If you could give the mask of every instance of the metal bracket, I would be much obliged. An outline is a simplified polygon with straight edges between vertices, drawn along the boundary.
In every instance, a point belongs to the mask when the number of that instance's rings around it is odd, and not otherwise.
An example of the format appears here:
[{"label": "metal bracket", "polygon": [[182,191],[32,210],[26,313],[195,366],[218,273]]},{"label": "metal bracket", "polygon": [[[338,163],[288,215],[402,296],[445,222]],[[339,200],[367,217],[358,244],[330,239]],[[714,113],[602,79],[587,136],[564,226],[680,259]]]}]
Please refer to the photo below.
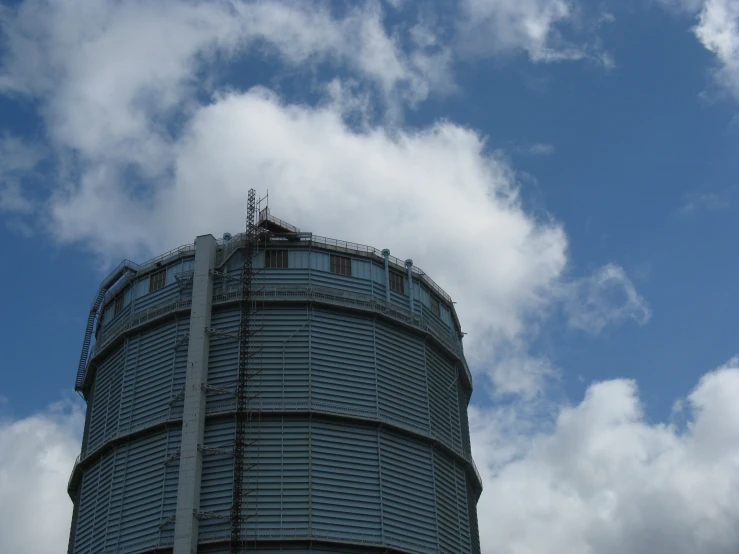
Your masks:
[{"label": "metal bracket", "polygon": [[177,282],[179,293],[181,296],[187,290],[192,288],[193,284],[194,271],[188,271],[186,272],[180,272],[175,274],[174,276]]},{"label": "metal bracket", "polygon": [[199,445],[198,449],[202,454],[207,455],[224,455],[233,456],[233,448],[230,450],[226,450],[222,448],[205,446],[206,445]]},{"label": "metal bracket", "polygon": [[189,333],[186,333],[177,339],[172,349],[176,349],[183,344],[187,342],[189,342]]},{"label": "metal bracket", "polygon": [[233,275],[222,272],[214,271],[216,270],[211,270],[211,275],[215,277],[220,277],[228,280],[241,281],[242,279],[240,275]]},{"label": "metal bracket", "polygon": [[160,529],[165,526],[176,521],[176,513],[174,513],[165,520],[158,525]]},{"label": "metal bracket", "polygon": [[220,387],[205,384],[201,385],[201,389],[207,393],[222,394],[228,395],[236,397],[236,392]]},{"label": "metal bracket", "polygon": [[217,337],[230,338],[236,340],[241,339],[239,334],[230,333],[219,329],[209,328],[204,329],[208,335]]},{"label": "metal bracket", "polygon": [[212,512],[203,511],[197,510],[193,510],[194,516],[199,520],[222,519],[231,519],[231,516],[227,514],[219,514]]},{"label": "metal bracket", "polygon": [[176,395],[172,397],[168,404],[170,406],[172,406],[176,401],[184,399],[185,393],[185,386],[183,385],[181,389],[178,391]]},{"label": "metal bracket", "polygon": [[163,463],[165,466],[174,461],[180,458],[180,452],[176,452],[176,453],[168,457]]}]

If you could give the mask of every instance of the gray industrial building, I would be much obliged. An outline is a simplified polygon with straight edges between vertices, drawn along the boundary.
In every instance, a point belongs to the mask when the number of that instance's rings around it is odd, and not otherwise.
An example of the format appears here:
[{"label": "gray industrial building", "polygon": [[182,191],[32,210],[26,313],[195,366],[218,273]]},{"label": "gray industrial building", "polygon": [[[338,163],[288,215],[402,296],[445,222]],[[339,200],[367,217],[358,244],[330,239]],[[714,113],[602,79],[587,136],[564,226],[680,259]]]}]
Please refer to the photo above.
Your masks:
[{"label": "gray industrial building", "polygon": [[460,327],[450,296],[409,260],[401,261],[382,250],[305,233],[262,210],[257,218],[252,194],[247,232],[217,240],[208,235],[139,266],[126,260],[101,284],[91,309],[75,386],[88,401],[83,444],[67,488],[75,505],[68,553],[225,553],[241,550],[264,553],[480,553],[476,508],[482,485],[470,453],[467,407],[473,386],[463,354]]}]

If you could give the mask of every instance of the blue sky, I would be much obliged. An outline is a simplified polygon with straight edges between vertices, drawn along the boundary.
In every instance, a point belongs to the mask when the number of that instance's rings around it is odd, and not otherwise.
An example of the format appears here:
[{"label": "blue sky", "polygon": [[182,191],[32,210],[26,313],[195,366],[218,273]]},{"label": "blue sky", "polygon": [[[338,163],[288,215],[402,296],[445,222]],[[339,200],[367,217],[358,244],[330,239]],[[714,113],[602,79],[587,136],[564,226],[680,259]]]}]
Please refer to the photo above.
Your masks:
[{"label": "blue sky", "polygon": [[[739,393],[737,352],[739,163],[739,4],[734,0],[665,0],[649,2],[588,2],[572,0],[467,0],[419,6],[402,1],[355,4],[267,0],[251,2],[47,2],[28,0],[1,4],[0,15],[0,238],[6,263],[0,275],[6,328],[1,338],[4,380],[0,386],[0,443],[18,455],[0,454],[0,474],[25,485],[36,466],[18,460],[43,460],[53,436],[57,462],[39,462],[59,526],[31,545],[2,544],[16,552],[61,552],[71,508],[63,493],[81,433],[79,407],[72,390],[87,310],[105,270],[125,256],[140,261],[208,232],[239,231],[248,187],[269,192],[273,213],[317,234],[367,243],[413,259],[457,300],[477,384],[471,416],[475,454],[487,488],[479,506],[483,528],[485,553],[571,552],[666,552],[735,552],[739,536],[727,523],[739,517],[738,419],[730,391]],[[565,468],[569,455],[598,470],[598,479]],[[510,508],[509,496],[533,495],[546,505]],[[10,487],[0,498],[21,494]],[[639,483],[657,483],[645,493]]]}]

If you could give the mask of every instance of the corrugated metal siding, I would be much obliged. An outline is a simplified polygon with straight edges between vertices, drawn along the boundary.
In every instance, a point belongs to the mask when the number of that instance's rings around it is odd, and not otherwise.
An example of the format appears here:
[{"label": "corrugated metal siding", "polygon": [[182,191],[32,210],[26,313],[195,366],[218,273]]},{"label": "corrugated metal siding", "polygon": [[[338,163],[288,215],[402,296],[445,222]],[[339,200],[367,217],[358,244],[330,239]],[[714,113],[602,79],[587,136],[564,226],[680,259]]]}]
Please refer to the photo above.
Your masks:
[{"label": "corrugated metal siding", "polygon": [[[398,306],[407,311],[410,305],[409,298],[407,294],[402,294],[391,289],[390,294],[390,298],[391,304]],[[405,289],[407,292],[407,278],[406,281]]]},{"label": "corrugated metal siding", "polygon": [[466,393],[459,380],[456,387],[458,395],[458,404],[460,413],[461,431],[462,444],[464,451],[467,455],[471,456],[471,451],[470,436]]},{"label": "corrugated metal siding", "polygon": [[163,463],[179,446],[180,429],[170,429],[121,446],[102,457],[86,471],[83,477],[74,549],[74,553],[96,554],[103,552],[124,552],[134,550],[139,543],[155,544],[159,539],[159,524],[175,510],[177,486],[177,473]]},{"label": "corrugated metal siding", "polygon": [[91,543],[94,535],[96,504],[98,500],[97,493],[98,488],[97,486],[100,468],[99,464],[88,469],[83,475],[78,503],[79,508],[75,531],[74,546],[73,552],[80,552],[78,553],[90,552],[92,547]]},{"label": "corrugated metal siding", "polygon": [[[207,379],[207,384],[213,386],[227,389],[235,392],[237,367],[238,369],[239,343],[235,338],[213,335],[209,339],[209,355]],[[237,307],[231,307],[212,311],[210,328],[238,336],[240,324],[240,313]],[[217,400],[222,402],[227,401],[233,402],[233,398],[226,395],[209,394],[208,399],[210,405]]]},{"label": "corrugated metal siding", "polygon": [[381,538],[381,518],[380,483],[377,438],[376,430],[353,426],[317,421],[313,421],[311,428],[311,477],[312,527],[315,535],[336,538],[355,539],[380,542]]},{"label": "corrugated metal siding", "polygon": [[[233,456],[221,453],[212,453],[203,452],[202,465],[200,507],[202,511],[226,515],[230,513],[232,497],[233,469]],[[233,420],[208,423],[205,428],[204,439],[204,446],[232,451],[235,432],[235,425]],[[211,519],[205,519],[200,522],[199,529],[201,538],[210,533],[226,533],[231,529],[229,520]]]},{"label": "corrugated metal siding", "polygon": [[426,348],[426,360],[429,378],[429,400],[431,412],[431,430],[444,441],[452,445],[458,450],[462,450],[461,438],[459,397],[455,388],[460,383],[453,365],[437,351],[434,347],[427,343]]},{"label": "corrugated metal siding", "polygon": [[251,389],[257,397],[253,403],[269,408],[306,406],[309,395],[308,350],[309,323],[308,312],[304,306],[299,308],[276,308],[257,314],[257,325],[261,325],[263,329],[256,345],[259,351],[253,360],[258,373],[252,381]]},{"label": "corrugated metal siding", "polygon": [[110,326],[114,325],[118,322],[126,318],[130,315],[131,311],[131,306],[129,305],[125,306],[118,314],[115,314],[115,302],[110,302],[105,309],[102,320],[103,326]]},{"label": "corrugated metal siding", "polygon": [[311,400],[318,403],[358,410],[376,411],[376,406],[372,319],[347,314],[316,309],[312,313],[311,330]]},{"label": "corrugated metal siding", "polygon": [[372,296],[372,283],[369,279],[365,279],[354,276],[347,276],[329,272],[327,267],[327,270],[312,270],[310,275],[311,285],[317,288],[326,288],[339,289],[353,293],[369,296]]},{"label": "corrugated metal siding", "polygon": [[434,475],[436,487],[436,503],[439,539],[442,552],[471,552],[470,532],[467,496],[466,491],[466,479],[463,469],[454,462],[438,452],[434,452]]},{"label": "corrugated metal siding", "polygon": [[304,536],[308,533],[309,519],[308,511],[309,503],[309,424],[303,419],[296,420],[288,417],[282,417],[256,423],[250,427],[248,435],[250,441],[255,441],[246,458],[246,464],[257,464],[252,470],[246,472],[244,478],[244,488],[257,489],[247,497],[246,510],[252,517],[247,525],[247,534],[265,536]]},{"label": "corrugated metal siding", "polygon": [[[255,278],[254,290],[259,290],[262,286],[268,290],[272,288],[289,288],[289,285],[299,285],[304,286],[308,281],[309,269],[263,269]],[[232,279],[230,283],[234,283]]]},{"label": "corrugated metal siding", "polygon": [[[251,536],[307,536],[309,532],[309,423],[304,419],[292,419],[287,416],[262,421],[256,420],[251,423],[248,430],[248,442],[252,445],[247,449],[245,464],[249,468],[244,477],[244,489],[252,491],[245,497],[244,513],[250,517],[247,524],[247,534]],[[233,470],[233,457],[220,454],[208,454],[204,456],[201,492],[201,510],[228,515],[231,506]],[[234,421],[229,420],[206,425],[206,446],[227,449],[232,446],[234,434]],[[203,520],[200,526],[201,538],[206,540],[210,536],[224,536],[229,532],[230,524],[228,520]]]},{"label": "corrugated metal siding", "polygon": [[138,284],[137,293],[139,295],[134,302],[134,313],[138,313],[162,304],[166,304],[174,301],[179,298],[179,286],[175,283],[171,283],[156,291],[152,292],[148,292],[148,277]]},{"label": "corrugated metal siding", "polygon": [[164,460],[164,483],[162,494],[161,514],[159,519],[160,525],[160,544],[170,544],[174,536],[174,524],[161,525],[175,514],[176,510],[179,475],[179,469],[178,458],[172,458],[180,453],[181,431],[177,430],[167,434],[167,439]]},{"label": "corrugated metal siding", "polygon": [[468,510],[470,526],[470,532],[472,547],[471,552],[474,554],[481,554],[481,547],[479,537],[479,529],[476,505],[476,501],[471,494],[468,493]]},{"label": "corrugated metal siding", "polygon": [[381,300],[383,303],[386,299],[386,294],[385,290],[384,279],[381,283],[373,282],[372,285],[372,293],[375,299]]},{"label": "corrugated metal siding", "polygon": [[310,477],[310,422],[306,431],[306,420],[296,420],[283,417],[281,420],[282,426],[280,430],[281,446],[281,456],[280,460],[282,480],[281,485],[281,527],[284,533],[290,535],[303,535],[308,533],[310,529],[310,495],[309,491]]},{"label": "corrugated metal siding", "polygon": [[116,472],[119,495],[114,504],[120,511],[118,534],[118,547],[123,550],[132,547],[140,541],[155,539],[158,535],[162,504],[162,490],[164,486],[166,469],[164,464],[167,450],[167,432],[143,438],[138,441],[127,444],[118,450],[119,467]]},{"label": "corrugated metal siding", "polygon": [[433,477],[433,466],[432,451],[430,447],[400,436],[388,431],[382,431],[380,444],[382,469],[383,526],[386,544],[407,548],[409,544],[418,546],[418,552],[438,552]]},{"label": "corrugated metal siding", "polygon": [[[176,368],[182,374],[185,369],[184,365],[176,365],[177,352],[174,348],[178,337],[182,335],[181,327],[187,328],[190,323],[174,320],[159,325],[132,337],[128,340],[126,362],[126,380],[122,396],[121,427],[126,428],[133,426],[138,426],[150,421],[166,418],[169,413],[169,402],[173,395],[173,384]],[[177,377],[183,381],[184,374]]]},{"label": "corrugated metal siding", "polygon": [[424,341],[419,337],[379,321],[376,324],[376,344],[378,401],[380,414],[390,419],[415,426],[426,430],[430,429],[427,393],[427,379],[424,358]]},{"label": "corrugated metal siding", "polygon": [[190,323],[188,317],[182,316],[177,320],[175,342],[173,346],[174,364],[171,381],[170,390],[170,398],[167,400],[170,407],[169,417],[174,418],[181,417],[184,404],[184,393],[179,400],[173,400],[180,392],[184,392],[185,380],[186,380],[189,327]]},{"label": "corrugated metal siding", "polygon": [[[117,422],[120,397],[120,384],[124,361],[124,346],[119,346],[98,366],[94,385],[87,449],[92,450],[101,444],[109,434],[117,432]],[[112,426],[108,426],[110,422],[115,422]]]},{"label": "corrugated metal siding", "polygon": [[440,318],[443,323],[447,326],[452,328],[452,324],[451,315],[449,309],[442,304],[440,304]]},{"label": "corrugated metal siding", "polygon": [[[256,355],[251,360],[256,373],[250,384],[252,395],[257,396],[251,403],[267,409],[294,408],[300,406],[307,407],[309,393],[308,374],[308,344],[309,326],[308,313],[305,308],[285,308],[268,309],[255,315],[255,325],[263,329],[255,346]],[[214,336],[210,340],[210,353],[208,377],[208,384],[235,391],[239,345],[235,338]],[[235,306],[213,313],[211,327],[233,334],[238,334],[240,313]],[[231,396],[213,394],[208,397],[212,410],[218,410],[234,402]]]}]

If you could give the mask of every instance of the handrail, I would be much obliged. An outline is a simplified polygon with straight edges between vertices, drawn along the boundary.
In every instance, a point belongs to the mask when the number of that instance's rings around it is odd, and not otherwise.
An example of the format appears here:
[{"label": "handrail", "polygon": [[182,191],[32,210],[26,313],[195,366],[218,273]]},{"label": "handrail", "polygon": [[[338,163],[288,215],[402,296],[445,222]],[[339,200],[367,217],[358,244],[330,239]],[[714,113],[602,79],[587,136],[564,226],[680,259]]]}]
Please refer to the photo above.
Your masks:
[{"label": "handrail", "polygon": [[[346,241],[311,234],[300,238],[299,243],[313,243],[323,247],[339,249],[346,252],[354,252],[376,256],[379,261],[384,259],[382,251],[374,247]],[[243,233],[240,233],[227,240],[221,239],[217,241],[222,247],[221,254],[217,260],[217,264],[223,263],[234,251],[241,247],[243,240]],[[416,275],[451,306],[453,302],[450,296],[431,278],[421,269],[414,265],[411,272]],[[405,262],[394,256],[389,256],[389,262],[395,266],[401,271],[405,271]]]},{"label": "handrail", "polygon": [[157,256],[139,265],[139,273],[144,272],[155,266],[157,264],[174,257],[178,257],[191,252],[195,253],[195,246],[194,243],[180,246],[165,253]]},{"label": "handrail", "polygon": [[123,260],[101,283],[88,313],[88,319],[86,323],[85,332],[75,382],[75,390],[80,391],[84,380],[84,375],[90,358],[93,332],[96,320],[110,288],[114,286],[120,279],[130,273],[137,273],[139,266],[129,260]]},{"label": "handrail", "polygon": [[[464,359],[462,344],[452,340],[451,330],[448,336],[438,330],[434,322],[422,314],[411,313],[408,309],[394,305],[373,297],[326,287],[312,287],[308,285],[292,285],[288,286],[265,287],[252,295],[266,299],[290,298],[309,301],[315,300],[376,311],[391,318],[414,327],[431,335],[458,357]],[[101,338],[91,347],[88,359],[92,359],[118,337],[122,333],[159,317],[178,311],[187,309],[191,304],[191,300],[178,300],[171,303],[153,307],[145,311],[124,317],[110,329],[104,329]],[[240,300],[240,290],[236,290],[213,296],[213,304],[234,301]],[[467,364],[462,364],[469,384],[473,381]],[[84,382],[84,375],[87,371],[87,366],[80,378],[80,383]]]},{"label": "handrail", "polygon": [[284,221],[276,217],[271,215],[269,211],[269,207],[265,207],[259,214],[258,219],[258,225],[261,225],[263,222],[268,221],[272,222],[278,225],[283,228],[288,229],[295,233],[299,233],[300,229],[295,226]]}]

